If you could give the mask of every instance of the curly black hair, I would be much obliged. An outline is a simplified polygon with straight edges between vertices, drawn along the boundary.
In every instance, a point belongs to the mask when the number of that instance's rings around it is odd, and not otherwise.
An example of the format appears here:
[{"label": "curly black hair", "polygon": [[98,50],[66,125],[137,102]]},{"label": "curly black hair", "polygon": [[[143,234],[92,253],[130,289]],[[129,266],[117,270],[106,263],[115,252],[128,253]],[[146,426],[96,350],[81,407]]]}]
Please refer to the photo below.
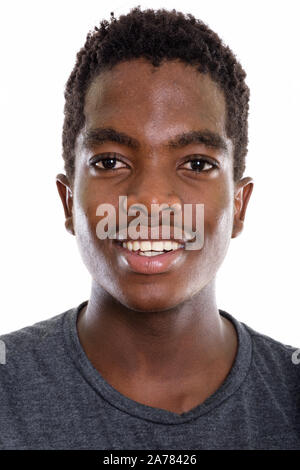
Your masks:
[{"label": "curly black hair", "polygon": [[111,13],[110,21],[104,20],[100,22],[100,27],[95,27],[93,31],[88,33],[84,47],[78,52],[75,66],[66,84],[63,133],[63,156],[66,174],[71,184],[74,184],[75,164],[75,146],[77,135],[85,124],[84,107],[85,94],[93,79],[105,68],[110,68],[120,62],[136,58],[145,58],[156,67],[160,66],[162,60],[173,60],[177,59],[194,66],[202,73],[208,73],[213,81],[218,84],[224,94],[226,102],[226,134],[234,143],[234,181],[238,181],[242,176],[245,169],[245,157],[247,152],[248,132],[249,89],[245,81],[246,74],[233,53],[207,25],[190,14],[184,14],[175,10],[169,11],[162,9],[156,11],[149,9],[142,11],[139,6],[134,8],[126,15],[122,15],[118,19]]}]

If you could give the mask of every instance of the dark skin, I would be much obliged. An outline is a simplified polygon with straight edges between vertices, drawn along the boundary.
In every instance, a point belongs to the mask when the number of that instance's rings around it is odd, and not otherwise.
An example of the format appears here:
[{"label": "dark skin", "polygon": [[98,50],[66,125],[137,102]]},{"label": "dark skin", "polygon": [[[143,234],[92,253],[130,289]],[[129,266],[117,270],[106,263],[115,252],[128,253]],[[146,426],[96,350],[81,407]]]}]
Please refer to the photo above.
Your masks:
[{"label": "dark skin", "polygon": [[[231,238],[235,238],[242,231],[247,205],[253,189],[253,180],[249,177],[233,182],[233,145],[225,130],[225,100],[222,92],[209,76],[201,74],[193,67],[177,61],[167,61],[156,69],[143,58],[118,64],[109,71],[102,72],[92,83],[85,98],[85,126],[78,135],[76,147],[75,176],[73,183],[63,174],[57,175],[57,187],[64,207],[66,229],[76,237],[81,255],[92,277],[91,295],[88,304],[79,314],[77,328],[81,344],[88,358],[108,383],[124,395],[142,404],[181,414],[194,408],[215,392],[225,380],[232,367],[238,348],[236,331],[230,321],[220,316],[216,302],[215,287],[216,274],[226,254]],[[96,226],[100,219],[96,214],[97,205],[104,202],[114,205],[118,217],[119,195],[127,195],[129,205],[143,203],[151,214],[151,203],[204,204],[204,246],[199,250],[184,250],[178,261],[162,274],[143,274],[135,272],[127,265],[111,239],[99,240],[96,235]],[[220,137],[227,147],[211,146],[204,142],[189,142],[177,147],[168,146],[169,142],[192,131],[208,131]],[[131,137],[138,145],[134,148],[127,144],[110,141],[87,141],[86,136],[89,131],[97,128],[111,128]],[[91,157],[108,153],[117,154],[116,169],[107,171],[99,161],[96,166],[89,164]],[[189,161],[190,156],[209,161],[200,172],[193,170]]]}]

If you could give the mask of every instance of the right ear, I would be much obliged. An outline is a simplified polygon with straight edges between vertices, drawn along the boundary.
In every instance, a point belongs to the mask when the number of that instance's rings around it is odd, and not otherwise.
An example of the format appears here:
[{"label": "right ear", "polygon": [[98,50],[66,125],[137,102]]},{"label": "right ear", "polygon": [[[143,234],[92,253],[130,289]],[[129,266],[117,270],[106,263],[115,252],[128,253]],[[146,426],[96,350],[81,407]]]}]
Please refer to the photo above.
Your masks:
[{"label": "right ear", "polygon": [[71,187],[67,177],[63,174],[58,174],[56,177],[56,185],[63,205],[65,216],[65,226],[68,232],[75,236],[73,224],[73,216],[72,212],[73,202],[73,197]]}]

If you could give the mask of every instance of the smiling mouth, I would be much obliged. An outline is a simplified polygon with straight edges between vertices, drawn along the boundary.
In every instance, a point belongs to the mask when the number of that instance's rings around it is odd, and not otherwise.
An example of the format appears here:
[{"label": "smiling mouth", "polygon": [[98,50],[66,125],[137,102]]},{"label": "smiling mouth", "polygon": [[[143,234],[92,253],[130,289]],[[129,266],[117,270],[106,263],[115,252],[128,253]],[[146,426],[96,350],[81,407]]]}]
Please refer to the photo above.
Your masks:
[{"label": "smiling mouth", "polygon": [[126,250],[136,255],[148,257],[156,257],[168,253],[176,251],[180,249],[184,248],[184,244],[171,240],[166,241],[162,241],[154,240],[156,241],[149,240],[139,241],[135,240],[131,241],[123,241],[115,240],[113,241]]},{"label": "smiling mouth", "polygon": [[184,249],[185,245],[171,240],[166,241],[134,240],[113,240],[113,244],[120,256],[119,260],[122,266],[126,266],[133,272],[141,274],[151,275],[165,273],[172,270],[183,262],[185,251]]}]

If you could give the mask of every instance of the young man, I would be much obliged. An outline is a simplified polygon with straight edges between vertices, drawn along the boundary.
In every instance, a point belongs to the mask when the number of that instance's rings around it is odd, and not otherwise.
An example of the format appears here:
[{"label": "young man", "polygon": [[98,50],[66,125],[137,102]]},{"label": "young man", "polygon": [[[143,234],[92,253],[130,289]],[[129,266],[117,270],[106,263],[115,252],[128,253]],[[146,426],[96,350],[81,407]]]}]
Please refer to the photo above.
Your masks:
[{"label": "young man", "polygon": [[[249,91],[245,81],[245,73],[233,54],[207,26],[192,16],[174,12],[136,9],[127,15],[102,22],[88,37],[67,83],[63,143],[66,174],[57,175],[57,186],[64,210],[66,229],[75,236],[84,262],[92,277],[91,298],[64,313],[1,337],[6,346],[6,363],[0,366],[1,420],[1,449],[300,449],[300,365],[293,359],[294,349],[255,331],[218,307],[215,294],[215,278],[232,239],[242,231],[247,206],[253,187],[253,179],[243,176],[247,149],[247,124]],[[158,241],[152,240],[148,223],[153,204],[193,208],[190,229],[195,233],[196,205],[204,206],[204,239],[199,249],[187,249],[190,237],[185,233],[176,245],[174,213],[170,215],[171,245],[163,245],[162,218],[160,213]],[[129,215],[125,226],[116,222],[116,238],[101,239],[98,235],[99,204],[109,204],[118,216],[128,208],[119,205],[119,196],[126,196],[127,207],[142,207],[147,232],[138,241],[122,232],[134,218]]]}]

